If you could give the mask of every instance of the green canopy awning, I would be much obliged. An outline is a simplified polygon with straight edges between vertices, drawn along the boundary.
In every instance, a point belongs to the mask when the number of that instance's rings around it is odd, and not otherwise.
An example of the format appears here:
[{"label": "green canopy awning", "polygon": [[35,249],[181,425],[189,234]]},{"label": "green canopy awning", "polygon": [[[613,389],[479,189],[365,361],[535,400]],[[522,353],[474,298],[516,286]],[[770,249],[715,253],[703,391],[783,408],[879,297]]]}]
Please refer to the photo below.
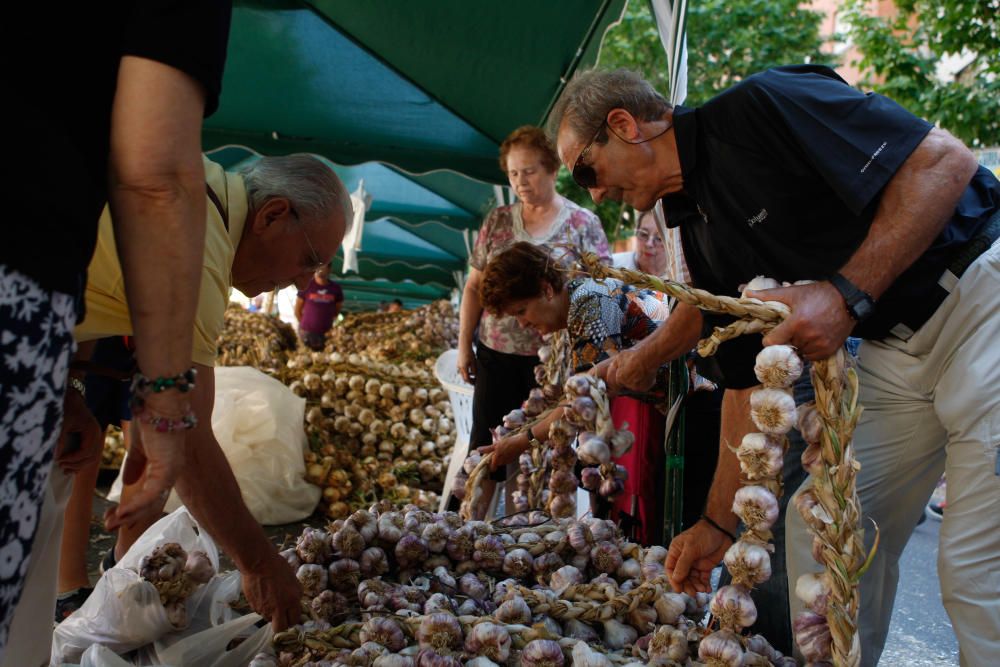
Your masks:
[{"label": "green canopy awning", "polygon": [[456,286],[454,272],[463,269],[467,260],[466,230],[475,230],[495,202],[493,185],[506,182],[497,162],[498,146],[505,136],[522,124],[542,124],[567,80],[579,68],[594,63],[605,31],[622,14],[626,0],[426,0],[422,2],[387,0],[346,1],[236,0],[220,109],[204,124],[203,146],[228,168],[247,157],[247,149],[263,154],[312,153],[329,160],[352,192],[362,180],[373,199],[358,260],[359,277],[382,289],[380,280],[417,282],[442,291]]},{"label": "green canopy awning", "polygon": [[421,2],[389,0],[295,2],[291,0],[235,1],[220,110],[205,122],[204,141],[207,150],[231,144],[246,146],[264,154],[312,152],[344,165],[378,160],[417,174],[446,169],[492,183],[504,182],[497,163],[497,146],[518,125],[543,122],[564,83],[580,65],[594,63],[604,30],[620,17],[626,0],[428,0]]}]

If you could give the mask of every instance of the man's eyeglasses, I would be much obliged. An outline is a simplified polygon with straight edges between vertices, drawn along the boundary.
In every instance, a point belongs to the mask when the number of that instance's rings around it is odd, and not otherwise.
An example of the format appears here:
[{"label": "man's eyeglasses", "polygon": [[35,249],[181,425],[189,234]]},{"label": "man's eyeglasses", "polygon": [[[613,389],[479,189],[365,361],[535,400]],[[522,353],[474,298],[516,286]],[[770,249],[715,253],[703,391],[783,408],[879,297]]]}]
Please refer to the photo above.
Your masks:
[{"label": "man's eyeglasses", "polygon": [[[597,176],[593,165],[583,164],[583,160],[589,153],[597,139],[607,124],[606,118],[588,143],[578,156],[573,166],[572,173],[573,180],[581,187],[588,190],[597,187]],[[639,145],[654,140],[665,134],[673,126],[670,121],[662,131],[655,135],[639,141],[629,141],[621,137],[608,125],[608,130],[624,143],[632,145]]]},{"label": "man's eyeglasses", "polygon": [[652,235],[644,230],[638,230],[635,234],[636,238],[641,245],[646,245],[651,239],[655,246],[663,246],[663,239],[658,235]]},{"label": "man's eyeglasses", "polygon": [[311,272],[315,272],[328,266],[328,262],[323,261],[318,254],[308,235],[305,230],[305,226],[297,212],[294,208],[290,208],[290,212],[296,220],[309,249],[310,253],[310,258],[311,264],[307,267]]}]

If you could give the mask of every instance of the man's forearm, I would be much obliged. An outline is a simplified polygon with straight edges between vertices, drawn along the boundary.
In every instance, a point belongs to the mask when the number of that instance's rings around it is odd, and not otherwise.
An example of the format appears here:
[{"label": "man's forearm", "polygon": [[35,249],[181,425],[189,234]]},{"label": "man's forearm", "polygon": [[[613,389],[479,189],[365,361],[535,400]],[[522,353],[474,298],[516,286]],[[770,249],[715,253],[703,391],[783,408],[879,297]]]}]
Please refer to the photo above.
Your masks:
[{"label": "man's forearm", "polygon": [[186,463],[177,481],[176,488],[181,499],[198,522],[233,560],[240,571],[253,571],[258,563],[274,549],[258,523],[250,513],[242,499],[238,484],[224,455],[209,426],[207,434],[202,433],[199,437],[189,436],[186,445]]},{"label": "man's forearm", "polygon": [[652,334],[638,344],[635,348],[642,351],[643,356],[652,367],[657,367],[681,357],[693,349],[696,345],[701,334],[702,322],[701,311],[696,307],[682,303],[678,303],[666,321]]},{"label": "man's forearm", "polygon": [[956,139],[943,130],[933,129],[900,168],[886,187],[867,237],[841,271],[846,278],[876,298],[927,249],[949,220],[957,203],[977,168],[975,156]]},{"label": "man's forearm", "polygon": [[735,455],[729,448],[738,447],[745,435],[756,430],[750,416],[749,404],[750,394],[755,388],[737,390],[725,390],[722,409],[721,433],[718,459],[715,473],[706,504],[705,514],[731,532],[735,533],[739,519],[732,512],[733,499],[740,486],[740,470],[739,463]]}]

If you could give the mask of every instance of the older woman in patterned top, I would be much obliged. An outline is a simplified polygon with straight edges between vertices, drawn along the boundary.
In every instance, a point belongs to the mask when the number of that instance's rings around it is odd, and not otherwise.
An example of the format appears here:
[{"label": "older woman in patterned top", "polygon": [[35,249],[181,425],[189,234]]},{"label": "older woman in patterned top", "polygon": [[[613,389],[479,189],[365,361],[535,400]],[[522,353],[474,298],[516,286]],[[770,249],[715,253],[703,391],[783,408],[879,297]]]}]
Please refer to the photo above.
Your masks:
[{"label": "older woman in patterned top", "polygon": [[479,297],[483,271],[492,258],[516,242],[548,246],[559,258],[568,254],[561,246],[594,253],[610,264],[610,255],[606,236],[596,215],[557,194],[555,188],[560,159],[541,128],[525,125],[509,135],[500,147],[500,165],[519,201],[511,205],[496,207],[484,220],[470,258],[469,273],[461,303],[457,369],[465,380],[475,384],[470,448],[485,445],[493,441],[489,430],[500,424],[504,415],[521,404],[535,384],[533,369],[538,363],[537,353],[542,341],[536,330],[522,326],[515,318],[485,311]]},{"label": "older woman in patterned top", "polygon": [[[488,312],[514,317],[520,325],[542,335],[568,328],[574,369],[579,372],[593,368],[621,350],[631,347],[657,329],[669,316],[668,296],[650,289],[641,289],[610,279],[599,282],[586,277],[567,280],[565,273],[546,250],[526,243],[517,243],[492,259],[484,272],[480,294],[481,300]],[[511,436],[479,449],[483,453],[493,453],[492,465],[496,467],[516,461],[520,453],[527,450],[531,437],[546,440],[549,424],[561,415],[561,410],[556,409],[528,433]],[[667,375],[661,371],[649,397],[665,397]]]}]

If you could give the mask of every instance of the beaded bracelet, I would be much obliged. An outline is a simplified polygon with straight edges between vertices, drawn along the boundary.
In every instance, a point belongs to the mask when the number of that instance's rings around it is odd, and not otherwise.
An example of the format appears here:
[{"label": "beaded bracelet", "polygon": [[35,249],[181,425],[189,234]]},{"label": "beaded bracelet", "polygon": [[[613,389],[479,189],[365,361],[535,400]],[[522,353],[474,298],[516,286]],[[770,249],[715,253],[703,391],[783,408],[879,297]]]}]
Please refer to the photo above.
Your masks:
[{"label": "beaded bracelet", "polygon": [[192,367],[178,376],[150,378],[137,371],[132,377],[130,405],[133,412],[137,414],[142,412],[145,408],[145,397],[154,393],[161,393],[173,389],[185,394],[195,388],[195,381],[197,373],[196,369]]},{"label": "beaded bracelet", "polygon": [[159,416],[146,416],[139,419],[144,422],[153,426],[154,430],[161,433],[171,432],[177,430],[189,430],[194,428],[197,424],[197,419],[193,412],[189,412],[179,419],[175,419]]}]

